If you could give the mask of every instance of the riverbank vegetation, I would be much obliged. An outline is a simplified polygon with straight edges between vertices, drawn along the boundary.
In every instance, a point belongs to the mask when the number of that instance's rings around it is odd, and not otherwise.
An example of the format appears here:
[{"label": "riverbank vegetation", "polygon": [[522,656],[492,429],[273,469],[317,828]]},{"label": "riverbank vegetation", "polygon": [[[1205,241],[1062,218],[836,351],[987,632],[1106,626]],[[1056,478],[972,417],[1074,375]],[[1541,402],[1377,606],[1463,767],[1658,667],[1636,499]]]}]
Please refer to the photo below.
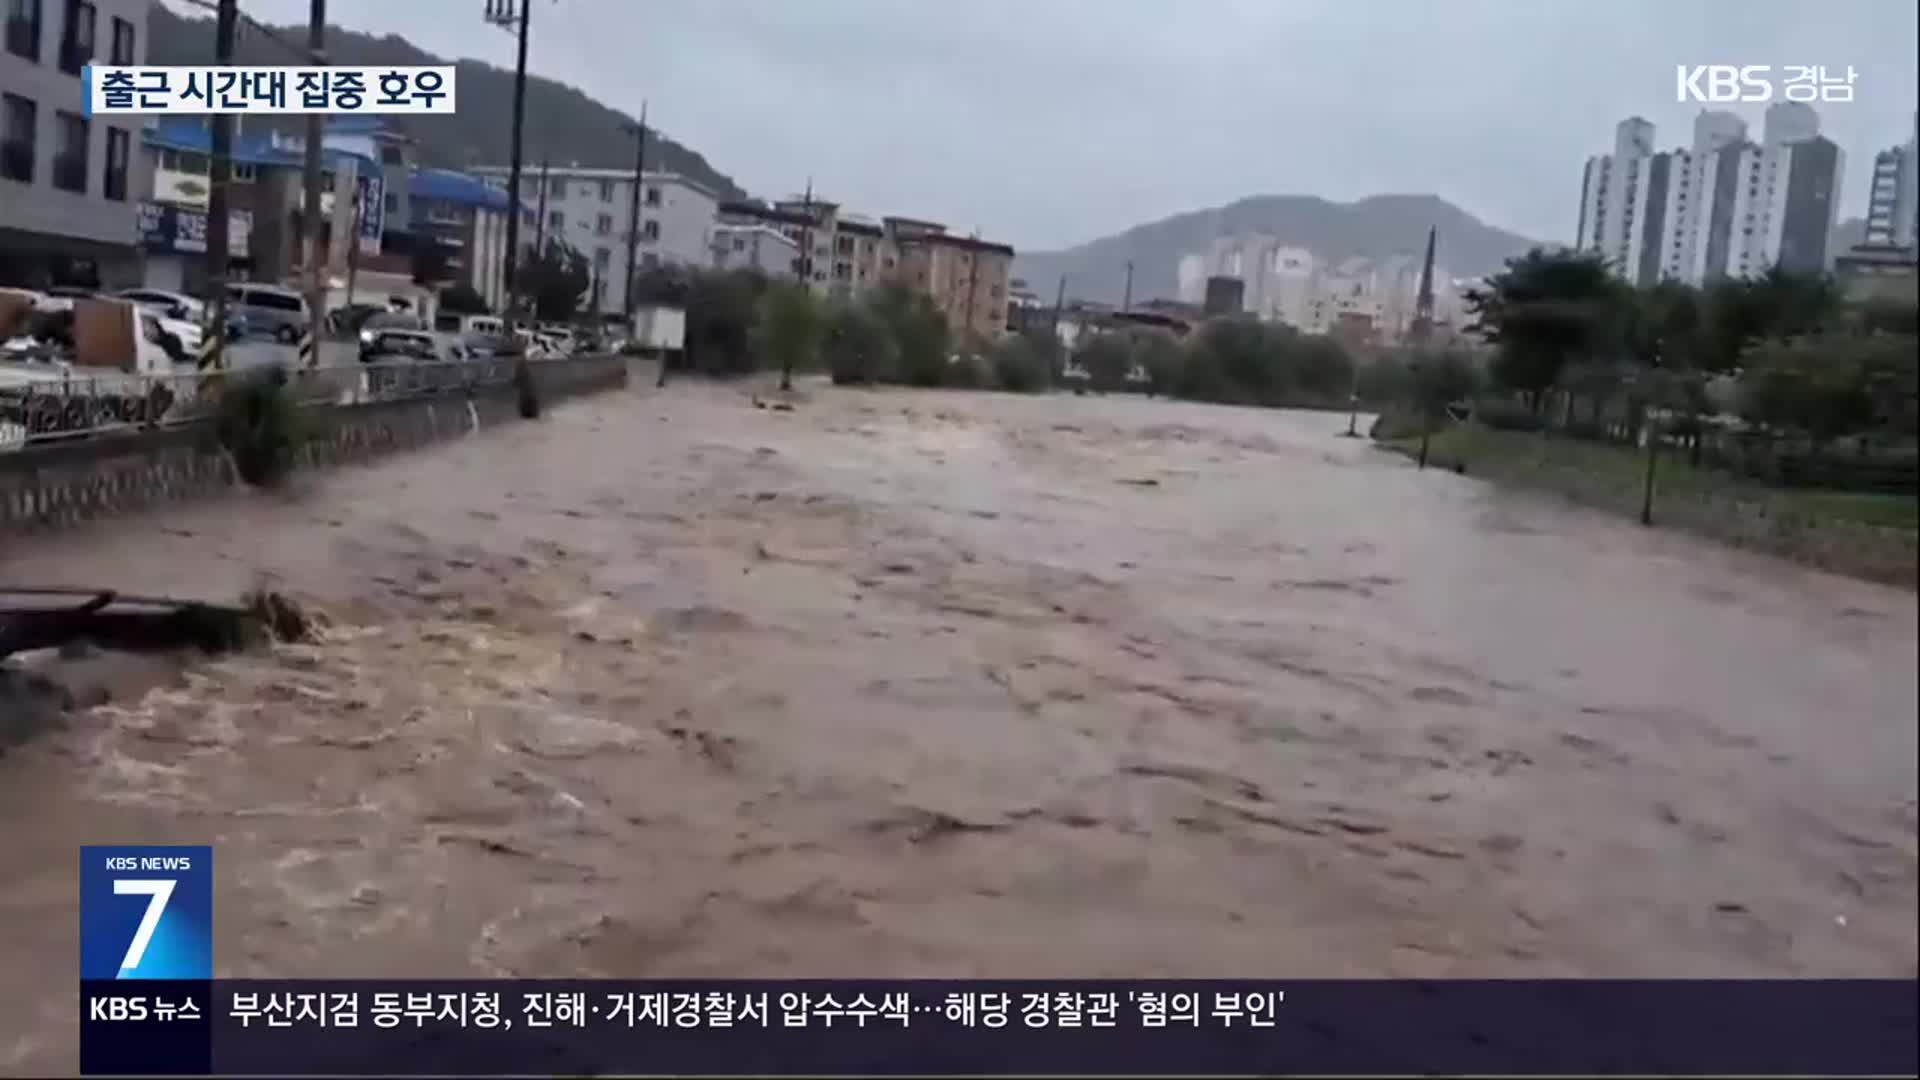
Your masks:
[{"label": "riverbank vegetation", "polygon": [[1034,393],[1054,389],[1102,393],[1133,392],[1223,403],[1268,406],[1346,407],[1355,389],[1356,365],[1350,353],[1333,339],[1246,317],[1211,320],[1183,339],[1160,327],[1143,326],[1084,333],[1068,349],[1046,325],[984,341],[957,330],[932,298],[900,285],[884,285],[856,298],[820,298],[804,288],[747,271],[692,271],[660,268],[640,280],[639,293],[643,300],[681,305],[687,312],[686,346],[679,369],[716,377],[765,370],[826,372],[841,385],[899,385]]},{"label": "riverbank vegetation", "polygon": [[1761,278],[1717,281],[1702,289],[1667,281],[1645,289],[1624,285],[1590,254],[1536,251],[1515,260],[1468,299],[1491,349],[1456,386],[1421,388],[1420,372],[1435,365],[1436,354],[1415,354],[1362,374],[1388,401],[1373,432],[1383,445],[1418,457],[1424,444],[1432,463],[1503,481],[1555,490],[1589,503],[1860,576],[1911,584],[1914,579],[1920,454],[1916,454],[1916,319],[1920,306],[1911,295],[1848,300],[1830,279],[1773,272]]}]

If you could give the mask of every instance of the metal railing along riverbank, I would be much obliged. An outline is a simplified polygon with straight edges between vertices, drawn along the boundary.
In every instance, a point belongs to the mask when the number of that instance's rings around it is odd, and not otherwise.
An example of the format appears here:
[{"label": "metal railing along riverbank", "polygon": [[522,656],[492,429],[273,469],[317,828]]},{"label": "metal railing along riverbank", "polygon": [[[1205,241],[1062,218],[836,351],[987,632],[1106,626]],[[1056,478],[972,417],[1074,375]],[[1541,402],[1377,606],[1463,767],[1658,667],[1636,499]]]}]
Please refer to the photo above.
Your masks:
[{"label": "metal railing along riverbank", "polygon": [[[0,367],[0,453],[46,442],[92,438],[107,433],[178,426],[204,421],[216,410],[221,387],[235,381],[270,377],[269,369],[151,374],[63,370],[31,373],[21,366]],[[301,404],[348,406],[432,396],[457,396],[512,383],[516,359],[493,359],[461,362],[407,362],[359,363],[284,370],[290,388]],[[564,359],[529,361],[537,367],[577,362]]]}]

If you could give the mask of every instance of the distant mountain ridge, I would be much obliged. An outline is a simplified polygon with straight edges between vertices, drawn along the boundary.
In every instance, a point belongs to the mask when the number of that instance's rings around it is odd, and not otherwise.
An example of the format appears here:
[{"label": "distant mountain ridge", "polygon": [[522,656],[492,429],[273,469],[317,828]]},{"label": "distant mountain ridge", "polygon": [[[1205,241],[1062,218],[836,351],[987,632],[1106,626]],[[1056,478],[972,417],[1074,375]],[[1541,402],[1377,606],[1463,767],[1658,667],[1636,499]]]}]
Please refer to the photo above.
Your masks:
[{"label": "distant mountain ridge", "polygon": [[[480,165],[504,165],[510,160],[513,71],[472,59],[447,60],[420,49],[398,35],[378,37],[328,25],[326,43],[331,62],[348,66],[456,65],[459,112],[445,116],[396,116],[388,118],[416,141],[421,165],[459,169]],[[635,140],[624,126],[635,119],[597,101],[580,90],[529,72],[526,87],[523,155],[527,168],[536,170],[543,157],[560,166],[631,169]],[[154,0],[149,15],[149,64],[205,64],[213,61],[213,19],[182,16]],[[647,169],[678,173],[711,188],[723,199],[743,198],[743,189],[698,153],[655,131],[649,131]],[[236,50],[236,64],[281,65],[303,62],[290,51],[260,33],[243,33]],[[273,27],[282,38],[304,44],[306,27]],[[448,4],[461,17],[479,18],[480,5]],[[299,117],[281,117],[275,126],[297,131]]]},{"label": "distant mountain ridge", "polygon": [[1128,261],[1134,265],[1133,299],[1138,300],[1177,296],[1179,260],[1185,255],[1205,251],[1217,236],[1261,232],[1335,262],[1355,256],[1374,258],[1423,251],[1429,227],[1438,228],[1437,262],[1455,276],[1472,277],[1498,272],[1506,260],[1543,243],[1487,224],[1437,195],[1390,193],[1343,204],[1310,195],[1256,195],[1219,207],[1182,213],[1062,251],[1020,253],[1015,271],[1034,292],[1051,298],[1060,275],[1067,274],[1070,297],[1116,303],[1123,299]]}]

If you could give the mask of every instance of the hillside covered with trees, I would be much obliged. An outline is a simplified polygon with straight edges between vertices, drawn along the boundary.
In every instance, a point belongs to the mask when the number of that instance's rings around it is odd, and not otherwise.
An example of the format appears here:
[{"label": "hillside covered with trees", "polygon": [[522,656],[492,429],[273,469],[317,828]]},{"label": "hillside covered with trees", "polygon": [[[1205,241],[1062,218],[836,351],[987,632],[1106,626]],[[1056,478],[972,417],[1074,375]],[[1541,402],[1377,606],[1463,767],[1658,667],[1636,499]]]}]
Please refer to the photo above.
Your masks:
[{"label": "hillside covered with trees", "polygon": [[[458,70],[459,112],[449,116],[391,116],[393,123],[417,141],[421,165],[450,168],[506,164],[510,157],[513,71],[471,59],[448,60],[424,51],[399,36],[376,37],[329,25],[326,44],[333,63],[351,66],[454,64]],[[531,168],[544,158],[558,165],[629,169],[633,161],[633,139],[625,127],[636,119],[605,105],[573,87],[529,73],[526,94],[524,158]],[[155,0],[149,15],[149,64],[208,64],[213,60],[213,18],[184,17]],[[654,130],[648,140],[648,168],[677,173],[713,188],[722,200],[745,197],[738,185],[695,151]],[[262,33],[242,32],[234,61],[243,65],[280,65],[302,62],[300,57]],[[277,35],[291,42],[305,42],[306,27],[273,27]],[[279,117],[291,132],[301,122],[299,117]],[[461,12],[477,19],[478,4]]]}]

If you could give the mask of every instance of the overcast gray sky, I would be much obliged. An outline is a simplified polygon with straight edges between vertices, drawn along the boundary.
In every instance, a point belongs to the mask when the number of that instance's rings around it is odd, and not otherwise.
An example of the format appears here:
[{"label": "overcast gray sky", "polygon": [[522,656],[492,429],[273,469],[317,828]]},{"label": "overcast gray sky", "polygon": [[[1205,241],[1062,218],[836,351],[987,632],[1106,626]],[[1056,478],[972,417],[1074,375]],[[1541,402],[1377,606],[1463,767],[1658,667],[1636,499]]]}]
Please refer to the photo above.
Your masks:
[{"label": "overcast gray sky", "polygon": [[[1824,129],[1848,154],[1843,214],[1862,213],[1871,154],[1910,135],[1916,107],[1916,4],[1903,0],[1345,0],[535,0],[529,70],[574,84],[608,104],[633,112],[648,98],[655,123],[758,195],[796,192],[811,173],[819,191],[861,211],[931,217],[1030,249],[1063,247],[1171,214],[1257,194],[1312,194],[1342,201],[1387,192],[1436,192],[1492,224],[1550,241],[1569,240],[1576,224],[1581,161],[1609,148],[1614,122],[1636,112],[1657,124],[1662,147],[1685,142],[1696,106],[1676,103],[1676,64],[1851,65],[1857,72],[1854,103],[1820,105]],[[329,21],[363,31],[401,34],[429,51],[513,65],[512,37],[482,23],[483,0],[329,0]],[[243,11],[269,22],[304,22],[308,0],[242,0]],[[1741,106],[1756,128],[1761,106]]]}]

